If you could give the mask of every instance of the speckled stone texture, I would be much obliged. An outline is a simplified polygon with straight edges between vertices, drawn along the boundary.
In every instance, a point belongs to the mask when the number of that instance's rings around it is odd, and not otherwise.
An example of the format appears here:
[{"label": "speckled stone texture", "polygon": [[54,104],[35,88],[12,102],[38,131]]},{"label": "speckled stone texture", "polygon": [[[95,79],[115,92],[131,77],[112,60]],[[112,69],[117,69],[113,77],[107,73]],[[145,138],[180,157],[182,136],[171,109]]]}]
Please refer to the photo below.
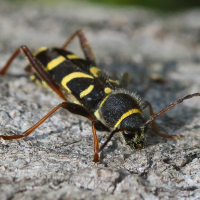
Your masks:
[{"label": "speckled stone texture", "polygon": [[[137,151],[122,143],[120,137],[116,135],[101,154],[101,164],[92,164],[93,150],[93,139],[91,127],[91,122],[60,109],[28,137],[24,139],[8,141],[0,140],[0,200],[59,199],[96,199],[112,200],[124,199],[200,199],[200,98],[196,97],[177,106],[157,119],[158,128],[161,132],[171,134],[182,134],[185,138],[174,141],[156,137],[149,128],[144,149]],[[136,91],[145,100],[151,102],[153,107],[156,112],[183,96],[200,91],[200,10],[191,10],[174,14],[161,14],[146,10],[132,7],[119,8],[79,3],[62,2],[53,4],[40,3],[20,4],[10,4],[1,0],[0,13],[0,66],[3,66],[12,53],[21,45],[25,44],[33,51],[42,46],[62,46],[69,36],[78,29],[84,29],[87,37],[93,49],[99,67],[115,77],[126,71],[130,73],[130,91]],[[23,69],[28,63],[22,54],[14,62],[8,73],[0,79],[0,134],[7,135],[18,134],[27,129],[47,113],[61,101],[57,95],[46,89],[35,85],[30,82]],[[81,56],[79,44],[76,40],[70,45],[69,49]],[[97,133],[101,144],[106,140],[108,133]],[[144,110],[144,116],[149,116],[148,110]]]}]

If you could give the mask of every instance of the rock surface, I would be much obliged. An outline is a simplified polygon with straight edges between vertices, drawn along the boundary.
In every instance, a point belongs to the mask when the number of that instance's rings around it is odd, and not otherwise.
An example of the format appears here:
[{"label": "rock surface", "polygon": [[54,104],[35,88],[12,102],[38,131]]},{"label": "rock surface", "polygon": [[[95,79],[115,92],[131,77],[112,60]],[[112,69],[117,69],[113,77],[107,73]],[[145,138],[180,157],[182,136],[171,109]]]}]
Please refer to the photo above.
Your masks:
[{"label": "rock surface", "polygon": [[[36,199],[127,199],[200,199],[200,98],[196,97],[179,105],[157,118],[158,129],[164,133],[173,134],[182,134],[185,138],[174,141],[156,137],[149,128],[144,149],[137,151],[131,149],[120,140],[119,136],[114,137],[113,139],[101,154],[101,164],[97,165],[92,163],[93,149],[93,141],[91,123],[84,119],[71,114],[62,109],[58,111],[29,136],[24,139],[8,141],[0,140],[0,200]],[[125,71],[129,72],[130,78],[130,90],[137,91],[143,99],[151,102],[153,107],[156,112],[183,96],[200,91],[200,19],[200,10],[191,10],[180,13],[163,15],[146,10],[132,7],[116,8],[80,3],[63,2],[56,4],[37,3],[23,4],[10,4],[1,0],[0,15],[0,66],[3,66],[12,53],[21,45],[25,44],[33,50],[43,46],[61,46],[74,31],[83,28],[92,47],[100,68],[118,77]],[[23,56],[19,56],[15,61],[7,74],[0,78],[0,134],[5,135],[16,134],[26,130],[54,107],[62,101],[55,94],[30,82],[23,69],[27,62]],[[77,40],[68,48],[79,55],[82,55]],[[98,132],[100,143],[106,140],[108,134]],[[143,113],[148,117],[148,110]]]}]

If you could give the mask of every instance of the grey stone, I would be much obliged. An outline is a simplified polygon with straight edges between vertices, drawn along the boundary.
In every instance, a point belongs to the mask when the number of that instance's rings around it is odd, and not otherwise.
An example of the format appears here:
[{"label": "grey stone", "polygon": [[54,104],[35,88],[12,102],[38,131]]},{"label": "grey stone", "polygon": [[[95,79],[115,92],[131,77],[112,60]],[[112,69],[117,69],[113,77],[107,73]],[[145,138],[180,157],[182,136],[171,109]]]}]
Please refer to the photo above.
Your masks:
[{"label": "grey stone", "polygon": [[[109,199],[200,199],[200,107],[200,98],[196,97],[179,105],[156,119],[158,128],[162,133],[175,134],[182,134],[184,138],[174,141],[155,137],[149,127],[144,149],[136,151],[121,142],[119,135],[115,136],[101,154],[101,161],[99,165],[92,163],[93,151],[93,140],[91,124],[87,119],[75,116],[63,110],[58,111],[25,139],[6,141],[0,140],[0,199],[23,199]],[[200,84],[200,38],[199,34],[200,26],[199,20],[200,10],[191,10],[174,14],[160,14],[140,8],[130,7],[109,7],[83,3],[61,2],[48,4],[44,2],[12,4],[2,0],[0,8],[0,66],[3,66],[10,56],[20,45],[25,44],[33,51],[42,46],[62,46],[69,36],[78,29],[83,29],[92,47],[99,67],[109,73],[117,77],[126,70],[130,75],[130,91],[136,91],[144,99],[152,103],[155,113],[181,97],[191,93],[199,92]],[[26,130],[62,101],[58,96],[45,88],[32,84],[23,69],[27,62],[23,55],[15,60],[7,74],[0,78],[0,134],[5,135],[18,134]],[[69,49],[81,56],[82,54],[77,40],[70,45]],[[100,143],[106,140],[108,133],[98,133]],[[149,112],[145,109],[144,113],[148,118]]]}]

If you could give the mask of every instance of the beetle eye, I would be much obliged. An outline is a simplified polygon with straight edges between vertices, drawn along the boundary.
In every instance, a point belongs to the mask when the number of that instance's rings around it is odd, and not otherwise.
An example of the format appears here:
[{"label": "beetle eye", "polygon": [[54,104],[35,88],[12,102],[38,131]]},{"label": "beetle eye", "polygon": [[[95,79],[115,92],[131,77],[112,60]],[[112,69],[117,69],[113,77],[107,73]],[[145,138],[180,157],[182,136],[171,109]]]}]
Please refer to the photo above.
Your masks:
[{"label": "beetle eye", "polygon": [[124,137],[132,139],[134,136],[136,132],[130,131],[125,130],[124,132],[123,130],[123,133]]}]

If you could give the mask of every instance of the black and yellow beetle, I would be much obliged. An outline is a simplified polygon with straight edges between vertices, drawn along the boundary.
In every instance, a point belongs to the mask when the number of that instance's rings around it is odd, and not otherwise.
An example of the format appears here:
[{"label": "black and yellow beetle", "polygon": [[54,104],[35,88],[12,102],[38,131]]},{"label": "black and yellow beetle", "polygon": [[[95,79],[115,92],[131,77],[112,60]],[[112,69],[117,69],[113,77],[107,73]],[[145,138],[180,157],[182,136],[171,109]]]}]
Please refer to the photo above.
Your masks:
[{"label": "black and yellow beetle", "polygon": [[[154,114],[150,102],[143,104],[138,96],[127,91],[129,77],[125,72],[120,81],[116,81],[110,78],[97,67],[95,61],[91,48],[82,30],[79,30],[73,34],[61,48],[50,48],[42,47],[32,55],[31,51],[24,45],[18,48],[1,71],[0,74],[4,75],[13,60],[19,53],[21,51],[29,61],[29,66],[25,69],[30,73],[32,81],[40,81],[52,88],[64,101],[51,111],[38,122],[26,131],[19,135],[8,136],[0,135],[1,138],[5,140],[20,139],[18,138],[26,137],[58,109],[61,107],[67,109],[69,112],[86,117],[92,121],[92,126],[94,141],[94,155],[93,162],[99,163],[99,154],[111,139],[116,132],[121,132],[125,141],[131,147],[137,149],[141,149],[143,145],[146,134],[145,134],[147,126],[151,123],[153,132],[158,136],[170,139],[176,139],[182,135],[166,135],[158,132],[156,126],[155,118],[157,117],[181,102],[194,96],[200,96],[200,93],[191,94],[184,97],[171,104],[156,114]],[[86,59],[82,59],[76,55],[69,51],[65,50],[69,43],[73,40],[75,36],[78,36],[80,44]],[[108,138],[100,148],[96,132],[95,130],[111,132]],[[142,111],[148,105],[150,112],[150,117],[147,121],[143,116]],[[75,102],[68,102],[67,97],[69,93],[74,97]]]}]

